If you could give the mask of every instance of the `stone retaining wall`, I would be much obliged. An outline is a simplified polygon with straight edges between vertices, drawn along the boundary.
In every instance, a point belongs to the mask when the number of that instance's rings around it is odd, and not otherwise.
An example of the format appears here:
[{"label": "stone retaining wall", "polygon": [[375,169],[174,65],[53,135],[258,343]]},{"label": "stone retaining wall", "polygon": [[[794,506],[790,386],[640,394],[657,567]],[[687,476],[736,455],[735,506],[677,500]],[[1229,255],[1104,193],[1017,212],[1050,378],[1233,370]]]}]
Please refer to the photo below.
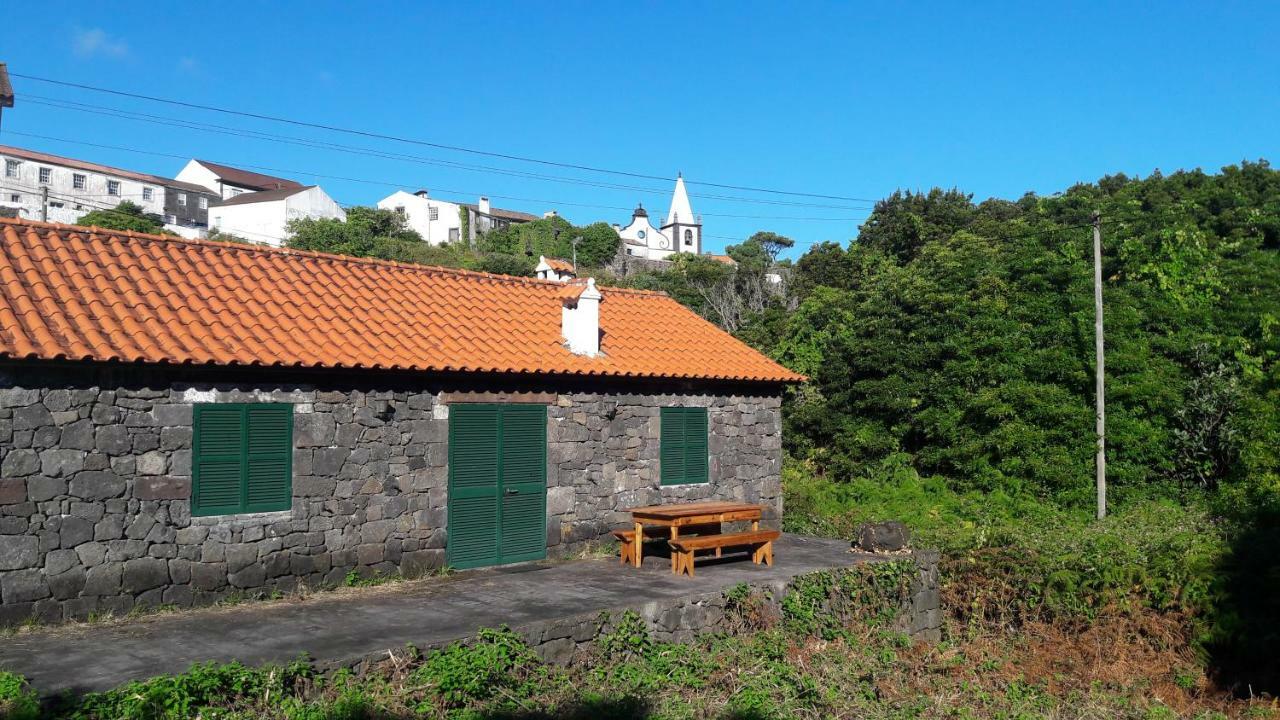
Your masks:
[{"label": "stone retaining wall", "polygon": [[[738,630],[729,620],[728,606],[731,601],[728,592],[720,591],[670,600],[652,602],[632,608],[645,622],[653,639],[663,642],[688,642],[703,634]],[[910,560],[917,566],[907,596],[897,609],[893,627],[915,640],[930,643],[940,642],[942,621],[939,592],[938,555],[935,551],[915,551],[909,556],[889,556],[871,561]],[[622,611],[585,615],[515,628],[545,661],[556,663],[566,663],[577,653],[585,651],[617,620]],[[764,616],[781,617],[783,600],[805,576],[790,580],[748,586],[749,592],[759,599]],[[824,603],[824,609],[842,623],[853,620],[848,615],[849,608],[840,602]],[[845,569],[824,572],[858,572]]]},{"label": "stone retaining wall", "polygon": [[[611,631],[626,610],[636,612],[644,622],[654,640],[662,642],[690,642],[700,635],[716,633],[734,634],[754,629],[740,626],[731,607],[731,590],[717,591],[572,616],[513,628],[545,662],[566,664],[580,654],[588,652],[603,635]],[[907,592],[896,609],[892,627],[916,641],[935,644],[941,641],[942,618],[939,591],[938,552],[917,549],[910,554],[873,557],[866,562],[912,561],[914,568]],[[746,586],[748,594],[759,601],[761,614],[775,621],[783,616],[782,605],[785,597],[810,575],[802,575],[792,579]],[[839,598],[829,598],[822,609],[841,625],[856,622],[848,603]],[[357,668],[387,659],[384,650],[370,655],[322,664],[322,669],[345,667]],[[455,640],[417,649],[424,651],[441,649]],[[857,568],[820,571],[830,573],[858,573]]]},{"label": "stone retaining wall", "polygon": [[[419,575],[445,564],[448,474],[448,403],[462,401],[534,401],[548,404],[548,549],[556,554],[626,523],[630,506],[685,500],[731,498],[767,504],[771,523],[781,514],[779,396],[712,388],[612,387],[605,383],[509,389],[407,377],[214,372],[197,368],[142,368],[83,364],[14,364],[0,367],[0,626],[36,619],[50,621],[125,612],[139,606],[208,604],[238,592],[251,595],[341,583],[348,572]],[[193,405],[200,402],[288,402],[294,407],[293,509],[276,513],[193,518],[190,513]],[[658,414],[663,406],[706,406],[710,412],[710,483],[661,487],[658,476]]]}]

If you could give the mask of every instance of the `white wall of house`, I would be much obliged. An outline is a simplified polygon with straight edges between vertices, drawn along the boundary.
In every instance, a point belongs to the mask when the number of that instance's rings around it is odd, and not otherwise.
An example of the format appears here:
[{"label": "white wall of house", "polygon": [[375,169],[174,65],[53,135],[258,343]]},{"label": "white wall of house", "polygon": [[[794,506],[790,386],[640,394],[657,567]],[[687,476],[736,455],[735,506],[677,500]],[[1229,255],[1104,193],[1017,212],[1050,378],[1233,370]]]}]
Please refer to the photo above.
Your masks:
[{"label": "white wall of house", "polygon": [[402,212],[405,216],[409,227],[418,232],[427,243],[438,245],[459,240],[461,231],[460,205],[403,191],[398,191],[376,203],[378,208]]},{"label": "white wall of house", "polygon": [[175,176],[176,180],[193,183],[209,188],[213,191],[219,193],[224,200],[242,194],[256,191],[256,189],[237,185],[223,181],[218,175],[197,161],[193,159]]},{"label": "white wall of house", "polygon": [[126,200],[141,206],[145,213],[164,214],[164,186],[143,182],[133,178],[60,165],[0,153],[0,206],[18,209],[19,217],[40,220],[43,188],[48,187],[49,199],[48,218],[49,222],[72,223],[91,210],[112,208]]},{"label": "white wall of house", "polygon": [[291,220],[303,218],[331,218],[346,221],[346,212],[319,187],[310,187],[284,198],[260,202],[248,202],[231,205],[214,205],[209,208],[210,228],[240,236],[249,241],[277,246],[283,245],[288,236],[287,223]]}]

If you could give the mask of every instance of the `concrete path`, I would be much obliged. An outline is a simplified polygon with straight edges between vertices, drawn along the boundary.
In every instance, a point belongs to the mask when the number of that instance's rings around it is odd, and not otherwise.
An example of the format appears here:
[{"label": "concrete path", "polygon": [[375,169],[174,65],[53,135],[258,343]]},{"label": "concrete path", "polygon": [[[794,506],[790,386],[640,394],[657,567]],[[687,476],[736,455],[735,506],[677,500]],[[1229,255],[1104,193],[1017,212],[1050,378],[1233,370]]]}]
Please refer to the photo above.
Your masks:
[{"label": "concrete path", "polygon": [[306,600],[252,603],[226,608],[206,608],[116,623],[45,628],[0,637],[0,668],[25,675],[42,695],[102,691],[130,680],[183,671],[195,662],[238,660],[246,664],[285,663],[305,653],[318,662],[347,664],[410,644],[425,648],[473,635],[481,627],[514,626],[601,611],[638,607],[652,601],[711,592],[742,582],[759,583],[782,581],[813,570],[853,565],[867,556],[851,553],[845,541],[786,535],[775,546],[775,567],[756,566],[742,556],[699,565],[695,578],[672,576],[667,558],[647,558],[643,569],[620,565],[617,558],[530,564],[462,573],[455,576],[319,594]]}]

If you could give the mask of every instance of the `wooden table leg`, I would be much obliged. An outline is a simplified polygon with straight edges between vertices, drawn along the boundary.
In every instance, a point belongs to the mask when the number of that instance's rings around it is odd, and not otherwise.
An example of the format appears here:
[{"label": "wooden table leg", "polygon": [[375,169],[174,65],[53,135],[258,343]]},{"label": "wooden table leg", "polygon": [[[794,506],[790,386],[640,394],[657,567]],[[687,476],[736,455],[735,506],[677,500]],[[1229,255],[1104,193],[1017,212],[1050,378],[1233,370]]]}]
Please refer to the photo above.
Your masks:
[{"label": "wooden table leg", "polygon": [[634,564],[638,569],[642,564],[642,551],[644,536],[644,525],[640,522],[635,522],[634,559]]},{"label": "wooden table leg", "polygon": [[[679,556],[673,547],[671,550],[671,561],[673,574],[679,574]],[[677,540],[679,531],[678,526],[674,525],[670,525],[670,540]]]}]

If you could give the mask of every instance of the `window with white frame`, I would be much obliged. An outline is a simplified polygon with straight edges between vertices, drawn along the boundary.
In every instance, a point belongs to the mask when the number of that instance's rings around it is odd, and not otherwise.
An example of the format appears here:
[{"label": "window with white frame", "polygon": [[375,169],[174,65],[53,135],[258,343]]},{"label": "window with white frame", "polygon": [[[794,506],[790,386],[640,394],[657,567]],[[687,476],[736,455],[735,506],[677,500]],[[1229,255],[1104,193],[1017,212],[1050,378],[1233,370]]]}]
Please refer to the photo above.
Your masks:
[{"label": "window with white frame", "polygon": [[153,198],[153,189],[149,187],[144,187],[142,190],[142,197],[144,201],[151,201]]},{"label": "window with white frame", "polygon": [[439,218],[439,208],[432,205],[429,209],[429,221],[437,221]]},{"label": "window with white frame", "polygon": [[82,190],[86,189],[87,179],[85,175],[77,173],[73,175],[73,189]]},{"label": "window with white frame", "polygon": [[17,203],[21,201],[21,196],[18,194],[10,194],[9,199],[11,203]]},{"label": "window with white frame", "polygon": [[208,199],[205,197],[198,197],[198,206],[200,210],[207,210],[208,206]]},{"label": "window with white frame", "polygon": [[119,181],[113,180],[107,180],[107,194],[113,196],[120,196],[121,192],[121,186]]},{"label": "window with white frame", "polygon": [[183,207],[187,207],[187,195],[184,193],[177,193],[177,200],[178,206]]},{"label": "window with white frame", "polygon": [[20,165],[20,161],[10,159],[6,159],[5,164],[5,177],[12,178],[17,178],[19,174],[18,170]]},{"label": "window with white frame", "polygon": [[39,167],[39,182],[42,183],[46,183],[46,184],[51,182],[51,168],[45,167]]}]

